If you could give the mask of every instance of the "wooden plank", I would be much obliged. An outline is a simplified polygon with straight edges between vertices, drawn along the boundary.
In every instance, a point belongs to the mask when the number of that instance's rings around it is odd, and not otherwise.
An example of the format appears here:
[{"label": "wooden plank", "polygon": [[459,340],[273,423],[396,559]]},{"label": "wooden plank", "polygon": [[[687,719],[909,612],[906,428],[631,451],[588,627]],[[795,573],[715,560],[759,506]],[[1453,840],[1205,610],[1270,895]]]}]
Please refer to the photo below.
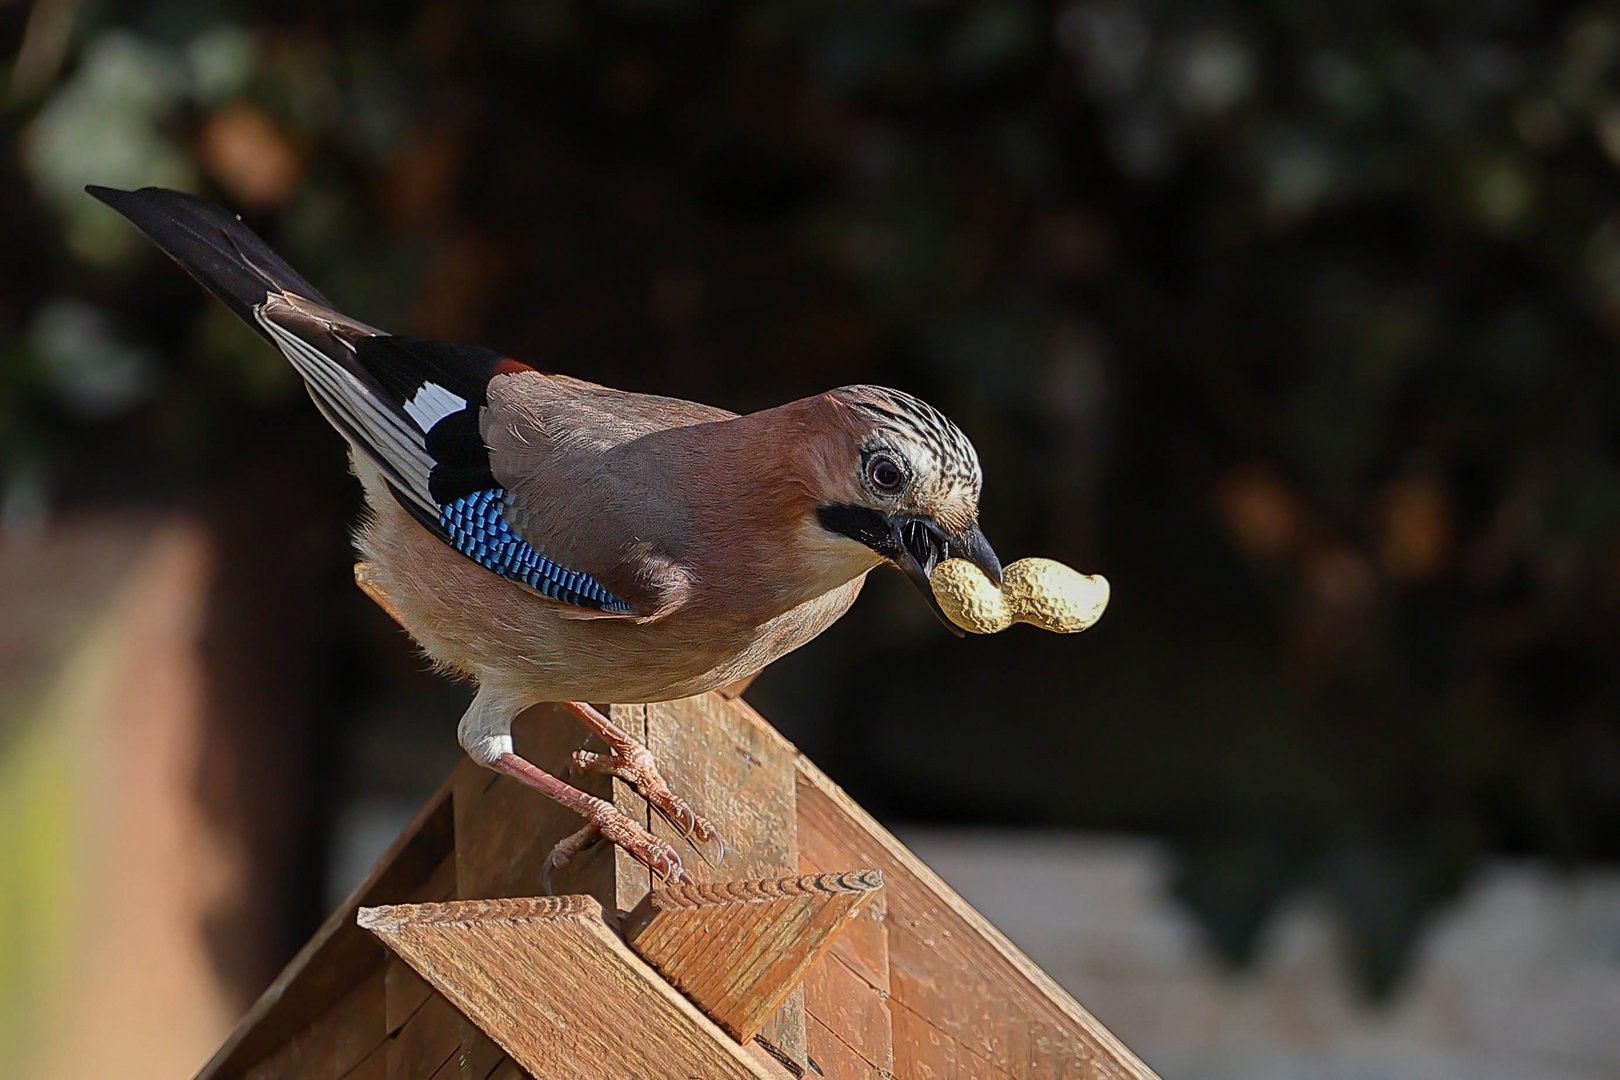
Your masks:
[{"label": "wooden plank", "polygon": [[[834,941],[829,958],[840,962],[884,999],[890,994],[890,978],[886,922],[888,907],[887,894],[880,892],[866,908],[859,920]],[[836,847],[824,839],[805,835],[807,831],[814,830],[817,823],[800,819],[801,848],[800,867],[802,873],[825,873],[828,869],[813,861],[809,853],[813,851],[823,854]]]},{"label": "wooden plank", "polygon": [[[653,833],[675,844],[690,872],[699,882],[775,878],[799,874],[794,750],[773,732],[763,730],[717,693],[646,706],[646,742],[671,788],[691,800],[695,809],[710,819],[728,842],[728,854],[720,866],[710,866],[691,844],[663,819],[650,822]],[[802,992],[795,990],[757,1036],[793,1071],[801,1074],[805,1065],[805,1034]],[[633,794],[617,805],[643,804]],[[849,870],[861,864],[846,864],[830,870]]]},{"label": "wooden plank", "polygon": [[[612,911],[629,912],[648,894],[652,884],[650,871],[618,847],[606,851],[604,844],[582,857],[600,859],[611,866],[613,878]],[[600,706],[613,722],[644,745],[649,745],[650,707],[645,704]],[[611,786],[611,799],[617,808],[657,835],[662,835],[654,830],[653,815],[647,803],[627,784],[615,778]],[[589,749],[598,752],[606,752],[606,745],[593,736]]]},{"label": "wooden plank", "polygon": [[385,1015],[385,989],[382,970],[377,969],[330,1006],[327,1012],[288,1038],[243,1073],[247,1080],[289,1080],[310,1076],[341,1076],[356,1066],[386,1040]]},{"label": "wooden plank", "polygon": [[440,862],[428,876],[415,886],[409,889],[400,902],[429,902],[457,899],[457,871],[456,862],[453,852],[446,851]]},{"label": "wooden plank", "polygon": [[[671,788],[690,799],[695,809],[712,821],[728,842],[728,855],[720,866],[709,865],[704,854],[661,818],[650,821],[651,832],[675,845],[692,875],[700,882],[763,879],[797,874],[796,822],[794,756],[782,741],[768,736],[736,713],[720,695],[706,695],[646,706],[646,742]],[[645,805],[636,797],[631,803],[642,813]],[[638,904],[645,892],[634,897]]]},{"label": "wooden plank", "polygon": [[[450,1058],[432,1075],[431,1080],[490,1080],[496,1074],[507,1075],[525,1080],[532,1080],[531,1074],[518,1067],[497,1050],[495,1057],[482,1061],[464,1044],[459,1051]],[[341,1080],[350,1080],[346,1077]]]},{"label": "wooden plank", "polygon": [[447,781],[385,852],[366,877],[264,991],[198,1075],[198,1080],[239,1076],[332,1008],[347,992],[381,966],[386,955],[369,936],[354,925],[355,914],[362,903],[378,904],[416,899],[424,885],[436,893],[452,843],[451,783]]},{"label": "wooden plank", "polygon": [[[811,1065],[827,1076],[894,1076],[892,1021],[888,1004],[890,985],[885,922],[888,898],[880,893],[855,922],[835,940],[828,955],[812,969],[804,987],[807,1018],[807,1047]],[[806,849],[823,851],[828,845],[805,839],[804,832],[815,825],[800,818],[801,871],[816,872],[820,870],[806,854]]]},{"label": "wooden plank", "polygon": [[464,1048],[458,1047],[456,1052],[444,1061],[437,1070],[432,1073],[428,1080],[472,1080],[475,1076],[477,1080],[482,1080],[488,1073],[473,1073],[465,1067],[464,1056]]},{"label": "wooden plank", "polygon": [[655,889],[625,920],[623,933],[630,946],[722,1027],[742,1042],[752,1039],[831,946],[838,935],[879,892],[882,876],[873,871],[762,880],[665,886]]},{"label": "wooden plank", "polygon": [[510,1061],[499,1045],[463,1014],[461,1025],[462,1051],[459,1060],[462,1080],[484,1080],[504,1062]]},{"label": "wooden plank", "polygon": [[829,955],[812,969],[805,983],[808,1054],[825,1076],[868,1075],[890,1076],[894,1074],[892,1022],[886,997],[836,957]]},{"label": "wooden plank", "polygon": [[[541,873],[544,861],[554,844],[583,825],[582,819],[537,791],[517,781],[482,768],[468,760],[457,767],[455,793],[458,896],[468,899],[542,895],[544,891]],[[584,734],[573,717],[559,706],[547,704],[529,709],[514,723],[515,750],[542,770],[567,778],[571,753],[584,743]],[[586,856],[560,871],[554,884],[560,890],[586,893],[610,903],[613,899],[612,865]],[[603,798],[611,793],[607,777],[584,777],[572,783]]]},{"label": "wooden plank", "polygon": [[604,920],[600,903],[585,895],[547,898],[464,901],[364,909],[359,923],[379,937],[528,1071],[550,1078],[702,1076],[709,1080],[759,1080],[772,1076],[629,949]]},{"label": "wooden plank", "polygon": [[933,996],[913,991],[890,998],[892,1040],[896,1074],[950,1080],[959,1076],[966,1080],[1011,1080],[1024,1077],[1066,1076],[1091,1077],[1082,1065],[1066,1065],[1058,1072],[1044,1064],[1032,1069],[1025,1063],[1017,1066],[1008,1058],[993,1058],[981,1045],[985,1031],[997,1029],[1006,1024],[996,1005],[987,1006],[983,1018],[984,1026],[964,1025],[936,1014],[940,1002]]},{"label": "wooden plank", "polygon": [[[920,1080],[1006,1080],[1011,1074],[994,1066],[985,1056],[961,1045],[953,1035],[937,1026],[928,1017],[896,1001],[892,1010],[895,1075]],[[1058,1076],[1077,1075],[1057,1073]]]},{"label": "wooden plank", "polygon": [[438,992],[430,992],[419,1008],[409,1017],[394,1037],[390,1039],[387,1060],[389,1080],[428,1080],[461,1051],[460,1012]]},{"label": "wooden plank", "polygon": [[346,1072],[333,1074],[341,1080],[388,1080],[388,1060],[389,1042],[386,1040],[377,1046],[359,1063]]},{"label": "wooden plank", "polygon": [[[902,1051],[901,1027],[914,1034],[918,1023],[933,1025],[941,1039],[910,1037],[904,1045],[959,1047],[1015,1077],[1074,1076],[1082,1080],[1154,1077],[1154,1073],[1114,1036],[803,756],[798,758],[798,806],[806,857],[813,866],[840,863],[877,867],[883,871],[889,912],[887,927],[897,1071],[930,1067],[919,1060],[907,1061]],[[957,1055],[938,1075],[959,1075],[982,1067]]]},{"label": "wooden plank", "polygon": [[397,957],[391,955],[385,967],[384,979],[386,994],[386,1034],[391,1036],[400,1031],[434,992],[431,986],[408,965]]},{"label": "wooden plank", "polygon": [[387,991],[384,971],[375,970],[311,1027],[326,1026],[331,1028],[334,1048],[333,1059],[335,1074],[341,1076],[353,1069],[387,1039],[386,1004]]},{"label": "wooden plank", "polygon": [[[607,796],[678,846],[699,881],[778,876],[805,864],[826,869],[873,865],[885,875],[893,918],[880,938],[852,938],[825,963],[814,1030],[829,1060],[883,1075],[881,1036],[838,1014],[832,998],[848,990],[890,997],[894,1070],[901,1076],[1148,1078],[1155,1074],[741,701],[715,694],[662,705],[613,709],[614,720],[648,744],[673,788],[689,796],[732,842],[734,854],[721,872],[708,865],[620,782],[588,777],[579,785]],[[681,1056],[722,1054],[703,1075],[771,1077],[777,1067],[734,1045],[608,931],[599,906],[579,897],[430,905],[366,912],[369,925],[483,1029],[498,1036],[520,1065],[579,1076],[678,1074]],[[458,840],[455,867],[460,896],[537,893],[540,864],[554,842],[578,828],[579,820],[530,790],[467,765],[456,771],[435,817]],[[329,923],[254,1010],[202,1075],[233,1074],[295,1036],[368,969]],[[559,887],[577,887],[620,911],[639,901],[651,885],[648,874],[621,852],[599,845],[559,876]],[[517,726],[518,751],[557,775],[567,775],[568,755],[583,742],[578,726],[543,706]],[[778,1056],[801,1068],[808,1048],[802,994],[795,994],[762,1035]],[[356,896],[379,884],[427,878],[403,841]],[[658,1051],[658,1058],[614,1071],[611,1058]],[[626,1028],[649,1029],[654,1037],[644,1045],[621,1038]],[[493,1066],[497,1075],[517,1070],[510,1062]],[[555,996],[556,986],[585,991]]]},{"label": "wooden plank", "polygon": [[804,1067],[783,1059],[773,1046],[769,1046],[758,1036],[746,1044],[741,1044],[745,1053],[762,1073],[774,1080],[799,1080],[806,1075]]},{"label": "wooden plank", "polygon": [[880,997],[885,998],[891,993],[886,924],[887,910],[881,896],[846,932],[834,941],[829,959],[847,967],[853,975],[864,982]]},{"label": "wooden plank", "polygon": [[[838,1078],[838,1080],[888,1080],[897,1075],[893,1070],[892,1053],[885,1055],[882,1063],[872,1061],[865,1057],[838,1033],[829,1028],[815,1013],[813,1007],[807,1007],[807,1049],[810,1074],[814,1076]],[[885,1036],[888,1029],[888,1020],[885,1012],[884,1026]]]},{"label": "wooden plank", "polygon": [[[714,695],[649,706],[611,706],[611,720],[649,747],[672,788],[692,799],[732,845],[723,878],[774,878],[797,871],[792,750],[771,733],[763,732],[748,718],[724,708],[724,696]],[[462,766],[453,780],[459,897],[518,897],[543,893],[538,871],[553,845],[582,825],[579,818],[512,780]],[[571,776],[570,757],[581,746],[603,750],[561,706],[536,706],[519,719],[513,730],[518,753],[552,774],[607,799],[683,852],[688,869],[702,882],[721,877],[664,819],[657,819],[623,781],[602,776]],[[558,892],[582,892],[623,913],[642,900],[651,887],[651,874],[618,849],[598,844],[581,853],[552,881]],[[762,1042],[798,1075],[805,1071],[804,997],[796,988],[759,1035]],[[383,610],[390,610],[389,598],[375,589],[364,567],[356,567],[355,580]]]}]

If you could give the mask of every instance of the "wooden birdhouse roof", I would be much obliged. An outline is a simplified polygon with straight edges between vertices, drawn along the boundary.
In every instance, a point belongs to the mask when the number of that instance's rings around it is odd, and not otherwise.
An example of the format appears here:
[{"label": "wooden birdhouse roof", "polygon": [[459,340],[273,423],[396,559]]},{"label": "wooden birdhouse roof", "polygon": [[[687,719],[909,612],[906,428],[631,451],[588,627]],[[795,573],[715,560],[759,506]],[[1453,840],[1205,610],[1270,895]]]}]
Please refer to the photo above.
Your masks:
[{"label": "wooden birdhouse roof", "polygon": [[[613,707],[613,720],[649,745],[672,787],[694,793],[733,847],[721,865],[711,866],[621,782],[601,775],[582,782],[680,848],[697,886],[655,888],[646,869],[607,844],[590,849],[558,872],[555,897],[542,895],[539,869],[552,844],[580,827],[574,815],[513,781],[463,763],[409,825],[363,883],[284,970],[200,1073],[199,1078],[391,1080],[726,1077],[751,1078],[1146,1078],[1155,1075],[1134,1054],[741,700],[719,693],[658,705]],[[563,772],[583,733],[562,709],[542,705],[526,714],[516,728],[519,752],[548,771]]]}]

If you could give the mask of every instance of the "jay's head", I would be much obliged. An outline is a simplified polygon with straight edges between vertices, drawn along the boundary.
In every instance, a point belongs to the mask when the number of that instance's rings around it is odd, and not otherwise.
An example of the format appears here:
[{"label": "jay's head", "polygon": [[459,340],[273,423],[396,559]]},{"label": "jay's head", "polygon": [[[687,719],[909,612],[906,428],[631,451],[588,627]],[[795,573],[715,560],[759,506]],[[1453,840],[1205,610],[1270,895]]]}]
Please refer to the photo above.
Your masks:
[{"label": "jay's head", "polygon": [[823,482],[827,489],[816,511],[819,528],[871,550],[903,571],[946,625],[960,634],[944,616],[934,598],[929,577],[936,564],[948,558],[969,558],[999,585],[1002,565],[977,524],[982,475],[976,451],[960,429],[933,407],[901,391],[861,384],[831,391],[825,396],[837,416],[836,432],[824,447]]}]

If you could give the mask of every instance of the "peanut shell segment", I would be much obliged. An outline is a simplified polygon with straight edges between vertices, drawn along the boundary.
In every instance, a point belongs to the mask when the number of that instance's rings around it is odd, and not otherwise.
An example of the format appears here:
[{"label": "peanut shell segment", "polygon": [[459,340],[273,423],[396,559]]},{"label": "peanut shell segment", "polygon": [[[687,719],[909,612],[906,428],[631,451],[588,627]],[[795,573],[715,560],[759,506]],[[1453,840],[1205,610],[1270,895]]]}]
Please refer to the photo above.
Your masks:
[{"label": "peanut shell segment", "polygon": [[1041,558],[1025,558],[1004,568],[1002,588],[998,589],[973,562],[963,559],[949,559],[936,566],[929,581],[945,615],[960,628],[979,635],[1000,632],[1015,622],[1024,622],[1052,632],[1073,633],[1086,629],[1100,618],[1109,600],[1110,586],[1102,575],[1084,575],[1057,561]]}]

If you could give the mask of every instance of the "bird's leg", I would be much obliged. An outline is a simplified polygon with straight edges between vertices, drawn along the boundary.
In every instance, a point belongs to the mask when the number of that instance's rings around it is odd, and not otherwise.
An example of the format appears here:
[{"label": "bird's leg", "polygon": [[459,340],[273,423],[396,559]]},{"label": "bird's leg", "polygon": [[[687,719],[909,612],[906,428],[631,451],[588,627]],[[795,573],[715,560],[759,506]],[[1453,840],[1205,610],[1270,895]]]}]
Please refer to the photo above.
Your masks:
[{"label": "bird's leg", "polygon": [[[530,696],[488,681],[481,686],[458,725],[458,740],[473,761],[536,789],[586,820],[585,826],[556,845],[542,866],[542,884],[550,893],[552,873],[600,837],[619,846],[665,881],[675,883],[692,881],[673,845],[656,837],[609,802],[584,792],[543,770],[516,753],[511,730],[513,719],[534,701]],[[602,720],[623,741],[635,745],[625,732]]]},{"label": "bird's leg", "polygon": [[493,758],[488,766],[539,790],[560,804],[586,818],[586,826],[557,844],[542,867],[542,885],[550,894],[552,873],[598,838],[603,838],[622,848],[658,876],[671,883],[691,882],[690,874],[683,868],[679,855],[670,844],[654,836],[610,803],[572,787],[512,752],[504,752]]},{"label": "bird's leg", "polygon": [[[605,772],[627,782],[663,817],[688,838],[715,845],[717,850],[713,863],[723,860],[726,852],[726,842],[710,821],[695,812],[687,801],[674,793],[661,775],[651,751],[592,706],[582,702],[566,702],[566,707],[573,712],[609,746],[609,753],[602,754],[581,750],[573,754],[574,768],[580,772]],[[702,848],[698,847],[699,854],[708,859]]]}]

